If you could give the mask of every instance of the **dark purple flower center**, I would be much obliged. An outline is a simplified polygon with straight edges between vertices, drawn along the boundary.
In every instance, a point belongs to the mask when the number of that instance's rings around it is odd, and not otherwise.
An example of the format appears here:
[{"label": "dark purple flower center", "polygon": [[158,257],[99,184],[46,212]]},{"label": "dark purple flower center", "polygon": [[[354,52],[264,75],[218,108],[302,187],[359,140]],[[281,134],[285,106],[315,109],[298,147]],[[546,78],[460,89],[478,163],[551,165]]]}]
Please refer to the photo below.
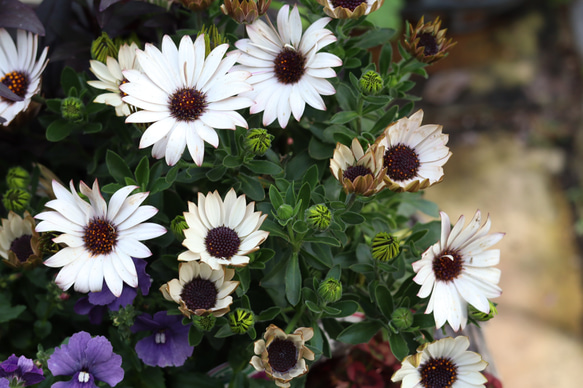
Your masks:
[{"label": "dark purple flower center", "polygon": [[98,255],[107,254],[111,252],[116,244],[118,235],[117,230],[113,225],[106,220],[101,218],[96,218],[89,222],[84,231],[84,243],[87,250],[94,255]]},{"label": "dark purple flower center", "polygon": [[355,165],[357,166],[351,166],[346,169],[343,173],[343,178],[348,178],[353,183],[355,179],[360,176],[372,175],[372,171],[368,168],[364,166],[360,165]]},{"label": "dark purple flower center", "polygon": [[205,94],[193,88],[184,88],[178,90],[171,95],[169,99],[169,109],[171,113],[171,116],[180,121],[186,121],[188,122],[197,120],[204,112],[208,104],[206,101]]},{"label": "dark purple flower center", "polygon": [[434,257],[432,265],[433,271],[437,280],[444,281],[450,281],[457,278],[462,271],[462,263],[463,261],[461,255],[456,251],[452,251],[444,250],[439,257]]},{"label": "dark purple flower center", "polygon": [[404,181],[415,177],[418,171],[420,164],[418,154],[408,146],[401,144],[397,144],[386,151],[383,158],[383,166],[387,168],[387,175],[394,181]]},{"label": "dark purple flower center", "polygon": [[267,348],[269,364],[273,370],[283,373],[289,370],[295,366],[298,358],[298,351],[295,345],[291,340],[275,339]]},{"label": "dark purple flower center", "polygon": [[198,278],[194,278],[184,286],[180,296],[189,310],[194,311],[198,309],[202,309],[207,310],[215,306],[216,304],[218,292],[213,282],[207,279]]},{"label": "dark purple flower center", "polygon": [[457,366],[448,358],[441,357],[439,358],[432,358],[430,359],[420,367],[421,383],[424,388],[451,388],[454,383],[457,379]]},{"label": "dark purple flower center", "polygon": [[210,230],[209,230],[205,239],[206,250],[214,257],[219,258],[230,258],[235,255],[238,251],[241,241],[237,233],[231,228],[225,226],[221,226]]},{"label": "dark purple flower center", "polygon": [[33,253],[32,247],[31,247],[30,243],[32,236],[30,235],[24,235],[19,237],[12,241],[10,248],[10,251],[13,251],[20,262],[25,262]]},{"label": "dark purple flower center", "polygon": [[422,53],[426,56],[431,56],[436,54],[439,52],[439,48],[436,40],[434,35],[429,33],[422,33],[419,38],[419,42],[418,46],[420,47],[424,47],[424,52]]},{"label": "dark purple flower center", "polygon": [[347,8],[351,10],[349,11],[354,11],[360,4],[365,3],[366,3],[366,0],[332,0],[332,5],[336,8],[342,7],[343,8]]},{"label": "dark purple flower center", "polygon": [[[16,71],[11,72],[6,74],[0,81],[3,84],[9,88],[12,92],[21,97],[25,97],[26,91],[28,87],[29,82],[28,78],[24,73]],[[8,100],[3,98],[2,98],[2,100]]]},{"label": "dark purple flower center", "polygon": [[292,84],[296,83],[301,79],[305,72],[305,67],[306,58],[299,52],[286,46],[277,56],[274,61],[274,72],[279,82],[285,84]]},{"label": "dark purple flower center", "polygon": [[[123,78],[123,79],[118,86],[119,87],[121,87],[123,85],[129,82],[127,79]],[[122,98],[126,96],[128,96],[128,94],[122,91],[121,88],[120,89],[120,94]]]}]

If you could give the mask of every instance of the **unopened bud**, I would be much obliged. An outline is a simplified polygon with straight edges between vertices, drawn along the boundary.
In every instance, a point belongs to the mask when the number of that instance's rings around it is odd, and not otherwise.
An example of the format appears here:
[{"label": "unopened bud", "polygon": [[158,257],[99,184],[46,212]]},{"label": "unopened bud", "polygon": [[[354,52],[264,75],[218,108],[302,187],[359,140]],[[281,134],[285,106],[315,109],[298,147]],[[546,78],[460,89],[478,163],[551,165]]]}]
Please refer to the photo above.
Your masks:
[{"label": "unopened bud", "polygon": [[288,204],[281,204],[277,210],[277,217],[282,221],[286,221],[290,219],[293,215],[294,210],[292,206]]},{"label": "unopened bud", "polygon": [[27,170],[19,166],[17,166],[9,169],[6,176],[6,180],[7,184],[10,189],[19,189],[17,188],[23,189],[27,188],[30,182],[30,175]]},{"label": "unopened bud", "polygon": [[396,328],[400,330],[404,330],[410,327],[413,323],[413,314],[409,308],[404,307],[400,307],[393,311],[391,316],[391,320],[393,324]]},{"label": "unopened bud", "polygon": [[248,332],[250,328],[254,325],[255,320],[253,312],[247,309],[238,308],[228,315],[229,326],[232,332],[236,334],[244,334]]},{"label": "unopened bud", "polygon": [[200,315],[193,314],[192,317],[192,321],[194,326],[201,331],[206,332],[212,330],[215,325],[216,321],[216,317],[212,314],[199,316]]},{"label": "unopened bud", "polygon": [[82,121],[84,116],[84,110],[85,106],[83,102],[79,99],[75,97],[67,97],[61,101],[61,114],[64,119],[68,121],[77,123]]},{"label": "unopened bud", "polygon": [[381,261],[386,262],[394,258],[399,254],[400,250],[399,242],[395,238],[389,234],[385,232],[380,232],[373,238],[372,245],[372,255],[374,259]]},{"label": "unopened bud", "polygon": [[321,231],[326,230],[329,226],[331,222],[332,216],[330,211],[327,206],[321,204],[317,204],[307,209],[305,213],[305,217],[306,221],[310,227],[316,230]]},{"label": "unopened bud", "polygon": [[22,189],[14,188],[6,191],[2,199],[3,204],[7,211],[11,211],[20,212],[24,210],[28,206],[30,202],[31,196],[28,192]]},{"label": "unopened bud", "polygon": [[331,303],[335,302],[341,299],[342,293],[342,283],[336,279],[332,278],[328,278],[321,282],[318,288],[318,293],[326,303]]},{"label": "unopened bud", "polygon": [[469,317],[470,317],[477,321],[487,321],[493,318],[497,315],[497,304],[492,302],[493,301],[489,301],[489,303],[490,309],[488,313],[485,313],[476,309],[473,305],[469,304],[468,305],[468,313]]},{"label": "unopened bud", "polygon": [[266,129],[260,128],[255,128],[248,131],[246,137],[245,144],[249,151],[254,154],[260,156],[264,154],[271,147],[271,143],[274,137],[274,136],[269,134]]},{"label": "unopened bud", "polygon": [[91,50],[91,54],[92,58],[104,63],[105,63],[108,56],[118,59],[117,58],[119,48],[108,35],[106,32],[102,32],[101,36],[96,39],[92,42]]},{"label": "unopened bud", "polygon": [[384,83],[382,78],[379,74],[371,70],[366,73],[362,75],[359,82],[362,90],[365,94],[369,94],[373,95],[378,93],[383,89]]},{"label": "unopened bud", "polygon": [[179,241],[181,241],[185,239],[184,232],[184,230],[189,228],[189,227],[185,220],[184,216],[180,215],[171,220],[171,226],[170,224],[171,229],[175,236]]}]

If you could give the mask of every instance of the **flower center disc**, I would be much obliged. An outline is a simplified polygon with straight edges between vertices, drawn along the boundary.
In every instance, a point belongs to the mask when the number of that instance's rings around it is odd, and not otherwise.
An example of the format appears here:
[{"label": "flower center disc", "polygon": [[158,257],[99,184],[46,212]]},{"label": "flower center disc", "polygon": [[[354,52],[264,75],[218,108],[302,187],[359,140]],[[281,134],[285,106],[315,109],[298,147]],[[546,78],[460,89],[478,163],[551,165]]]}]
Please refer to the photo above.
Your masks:
[{"label": "flower center disc", "polygon": [[334,8],[338,8],[340,7],[350,9],[350,11],[354,11],[360,4],[365,3],[366,3],[366,1],[358,0],[332,0],[332,4]]},{"label": "flower center disc", "polygon": [[119,84],[118,86],[120,93],[120,95],[123,99],[123,97],[128,96],[128,94],[122,91],[120,87],[125,84],[129,82],[127,79],[123,78]]},{"label": "flower center disc", "polygon": [[219,258],[230,258],[238,252],[241,240],[235,231],[228,227],[222,226],[209,230],[205,239],[206,250],[214,257]]},{"label": "flower center disc", "polygon": [[33,253],[30,243],[32,236],[30,235],[24,235],[19,237],[12,241],[10,247],[10,251],[13,251],[20,262],[25,262]]},{"label": "flower center disc", "polygon": [[286,47],[277,56],[274,61],[274,72],[279,82],[285,84],[293,84],[298,82],[305,73],[305,68],[304,68],[306,59],[302,54],[293,49]]},{"label": "flower center disc", "polygon": [[424,52],[422,53],[426,56],[431,56],[436,54],[439,52],[439,48],[437,44],[437,42],[435,38],[432,34],[428,33],[422,33],[419,38],[419,42],[418,46],[420,47],[424,47]]},{"label": "flower center disc", "polygon": [[458,277],[462,270],[462,259],[458,252],[455,251],[451,252],[446,250],[441,253],[439,257],[434,258],[432,265],[433,271],[437,280],[446,281],[450,281]]},{"label": "flower center disc", "polygon": [[192,311],[199,309],[207,310],[215,306],[216,304],[218,292],[213,282],[207,279],[195,278],[184,286],[180,296],[188,308]]},{"label": "flower center disc", "polygon": [[294,343],[289,340],[276,339],[267,347],[269,365],[276,371],[283,373],[289,370],[295,366],[297,361],[297,349]]},{"label": "flower center disc", "polygon": [[355,179],[360,176],[372,175],[372,171],[368,168],[364,166],[360,165],[355,165],[357,166],[351,166],[346,169],[343,173],[343,178],[348,178],[353,183]]},{"label": "flower center disc", "polygon": [[394,181],[404,181],[415,177],[418,171],[420,164],[417,153],[414,150],[407,146],[402,144],[397,144],[386,151],[383,158],[383,163],[384,167],[387,167],[387,175]]},{"label": "flower center disc", "polygon": [[174,118],[180,121],[195,121],[203,114],[208,104],[206,103],[205,95],[196,89],[188,88],[184,88],[178,90],[171,95],[169,101],[169,110]]},{"label": "flower center disc", "polygon": [[14,93],[19,96],[25,98],[26,90],[28,86],[28,79],[26,75],[21,72],[14,71],[6,74],[0,81],[0,82],[6,86]]},{"label": "flower center disc", "polygon": [[449,358],[445,358],[432,358],[420,367],[421,383],[424,388],[451,388],[454,383],[457,379],[457,367]]},{"label": "flower center disc", "polygon": [[117,241],[117,229],[107,221],[100,218],[98,219],[94,219],[85,227],[84,236],[83,237],[86,249],[94,255],[107,254],[111,252]]}]

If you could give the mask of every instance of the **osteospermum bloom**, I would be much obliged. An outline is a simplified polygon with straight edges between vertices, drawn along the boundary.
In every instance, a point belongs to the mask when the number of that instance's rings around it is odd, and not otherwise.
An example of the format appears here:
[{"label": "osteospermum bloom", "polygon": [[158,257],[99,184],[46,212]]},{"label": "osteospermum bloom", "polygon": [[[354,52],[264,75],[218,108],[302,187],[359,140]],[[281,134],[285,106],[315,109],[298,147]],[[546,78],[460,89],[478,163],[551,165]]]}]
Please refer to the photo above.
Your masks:
[{"label": "osteospermum bloom", "polygon": [[347,194],[353,192],[367,196],[373,195],[385,186],[384,179],[386,170],[383,166],[383,161],[384,147],[371,146],[365,153],[358,139],[354,138],[350,148],[338,142],[333,157],[330,161],[330,168],[334,176],[343,186]]},{"label": "osteospermum bloom", "polygon": [[184,213],[184,216],[189,228],[184,230],[185,239],[182,244],[189,249],[178,256],[178,260],[188,261],[199,260],[208,264],[212,269],[217,270],[223,265],[243,266],[249,263],[248,254],[257,250],[259,246],[268,236],[270,232],[259,230],[259,228],[267,216],[254,211],[255,201],[247,204],[245,195],[237,196],[234,189],[230,189],[223,202],[218,192],[210,193],[205,197],[202,193],[198,192],[198,206],[193,203],[188,203],[189,211]]},{"label": "osteospermum bloom", "polygon": [[68,344],[64,344],[56,348],[54,352],[47,361],[47,365],[49,369],[54,376],[62,375],[74,377],[69,382],[57,382],[53,384],[51,388],[68,388],[72,387],[81,388],[97,388],[96,381],[102,381],[113,387],[123,380],[124,375],[124,371],[121,367],[122,359],[120,355],[113,353],[113,349],[111,344],[104,336],[96,336],[93,339],[89,333],[82,331],[72,335],[69,340]]},{"label": "osteospermum bloom", "polygon": [[270,378],[274,379],[277,386],[285,388],[290,387],[290,381],[294,378],[304,375],[308,370],[305,360],[314,360],[314,353],[305,346],[305,342],[311,339],[313,335],[313,329],[304,327],[296,329],[293,334],[287,334],[277,326],[271,324],[266,330],[264,334],[264,339],[255,341],[254,346],[254,355],[249,363],[258,371],[264,371]]},{"label": "osteospermum bloom", "polygon": [[501,295],[501,290],[498,285],[500,278],[500,269],[492,267],[500,262],[500,251],[496,249],[487,249],[502,239],[505,233],[494,233],[488,234],[491,224],[489,217],[481,226],[481,214],[478,210],[468,225],[464,229],[465,217],[461,216],[452,229],[448,215],[441,211],[441,236],[439,241],[430,247],[422,254],[422,258],[412,264],[414,270],[417,274],[413,280],[422,287],[417,295],[421,298],[425,298],[431,295],[425,313],[433,313],[437,329],[447,321],[454,330],[465,327],[467,322],[468,308],[468,303],[478,310],[484,313],[490,313],[489,299]]},{"label": "osteospermum bloom", "polygon": [[403,43],[405,50],[422,62],[429,64],[436,62],[445,56],[448,50],[458,43],[446,38],[447,29],[441,29],[441,21],[438,16],[434,21],[425,23],[423,15],[415,27],[409,23]]},{"label": "osteospermum bloom", "polygon": [[181,366],[185,363],[186,359],[192,355],[195,346],[189,346],[188,339],[190,325],[182,325],[182,316],[178,315],[168,315],[166,311],[161,311],[156,313],[152,316],[148,314],[143,314],[137,317],[131,331],[135,333],[142,331],[152,331],[152,334],[139,340],[136,344],[135,349],[138,356],[146,365],[162,367],[173,366]]},{"label": "osteospermum bloom", "polygon": [[4,378],[9,382],[13,382],[14,386],[22,387],[36,384],[44,380],[43,371],[34,364],[33,360],[29,359],[24,356],[16,357],[13,353],[9,358],[0,364],[0,379]]},{"label": "osteospermum bloom", "polygon": [[153,253],[139,240],[146,240],[161,236],[167,230],[158,224],[143,222],[156,214],[158,210],[150,205],[139,206],[147,198],[148,193],[129,194],[138,186],[126,186],[113,193],[108,206],[101,193],[96,179],[91,189],[82,181],[79,186],[80,192],[88,198],[89,202],[82,199],[76,191],[71,180],[69,191],[54,180],[52,184],[56,199],[47,202],[45,206],[54,210],[41,213],[35,217],[41,220],[35,229],[40,232],[56,231],[63,233],[52,241],[68,245],[43,262],[47,266],[56,268],[63,267],[54,281],[65,291],[73,285],[76,291],[87,293],[101,291],[104,281],[115,296],[120,296],[124,282],[135,289],[138,285],[138,276],[132,258],[147,258]]},{"label": "osteospermum bloom", "polygon": [[292,113],[297,122],[302,118],[306,103],[316,109],[325,111],[326,107],[321,95],[333,95],[336,89],[325,79],[337,76],[332,67],[343,65],[339,57],[329,53],[318,53],[319,50],[337,40],[331,31],[324,28],[331,19],[326,17],[318,20],[311,24],[302,35],[302,25],[297,5],[290,12],[287,3],[278,11],[277,30],[259,19],[246,27],[249,38],[237,41],[235,45],[241,55],[238,61],[241,65],[237,69],[252,72],[248,82],[253,85],[253,90],[242,94],[255,101],[249,110],[252,114],[263,112],[263,125],[270,125],[277,117],[280,127],[285,128]]},{"label": "osteospermum bloom", "polygon": [[36,265],[41,262],[42,255],[40,250],[39,241],[39,235],[35,229],[35,221],[28,212],[24,212],[24,218],[14,212],[10,211],[7,219],[2,219],[2,226],[0,229],[0,256],[11,266],[15,268],[23,266],[27,267]]},{"label": "osteospermum bloom", "polygon": [[129,105],[121,99],[127,95],[119,89],[121,85],[127,82],[122,72],[126,70],[134,69],[138,71],[142,71],[136,59],[136,51],[138,47],[134,42],[130,45],[124,43],[120,48],[116,59],[112,57],[108,56],[105,64],[97,60],[90,60],[90,71],[99,79],[98,81],[92,80],[86,82],[91,86],[95,88],[108,91],[108,93],[104,93],[97,96],[94,100],[95,103],[100,103],[109,105],[115,107],[116,116],[129,116],[131,112]]},{"label": "osteospermum bloom", "polygon": [[387,168],[385,179],[390,190],[395,191],[405,191],[412,192],[424,189],[443,180],[443,166],[451,156],[449,149],[446,145],[448,140],[448,135],[442,133],[442,126],[433,124],[421,125],[423,117],[423,110],[418,110],[415,114],[401,119],[387,127],[384,132],[375,143],[379,146],[384,146],[383,166]]},{"label": "osteospermum bloom", "polygon": [[383,5],[384,0],[317,0],[320,4],[324,6],[324,12],[331,17],[337,19],[345,19],[349,18],[356,19],[375,11]]},{"label": "osteospermum bloom", "polygon": [[145,148],[153,145],[152,156],[158,159],[164,157],[169,166],[176,164],[187,146],[191,156],[197,165],[201,166],[204,156],[204,141],[216,148],[220,142],[215,129],[228,129],[235,130],[237,126],[248,128],[247,122],[236,110],[249,107],[253,101],[237,94],[253,89],[246,80],[251,74],[244,71],[230,71],[239,55],[231,55],[223,59],[229,44],[222,44],[213,49],[205,60],[205,36],[201,33],[194,43],[189,36],[184,36],[177,48],[169,36],[164,36],[161,50],[150,44],[146,44],[144,51],[138,50],[136,54],[144,73],[134,70],[129,70],[122,72],[129,82],[119,88],[128,95],[123,97],[123,101],[141,109],[127,118],[126,123],[153,123],[142,135],[139,147]]},{"label": "osteospermum bloom", "polygon": [[448,337],[430,343],[426,343],[419,347],[416,354],[408,356],[403,360],[401,368],[394,373],[391,379],[393,382],[402,381],[401,388],[476,388],[483,387],[487,380],[480,372],[488,365],[478,353],[467,351],[470,343],[467,337],[460,336],[455,338]]},{"label": "osteospermum bloom", "polygon": [[0,97],[0,116],[7,120],[1,124],[7,126],[21,112],[25,111],[28,107],[33,96],[39,92],[41,84],[41,75],[48,62],[46,58],[49,47],[45,47],[37,61],[38,35],[22,30],[17,30],[17,43],[15,44],[10,35],[4,28],[0,28],[0,82],[5,85],[14,93],[24,99],[21,101],[13,101]]},{"label": "osteospermum bloom", "polygon": [[235,271],[223,266],[215,270],[205,263],[193,262],[181,263],[179,267],[179,279],[173,279],[169,282],[161,286],[160,290],[165,299],[179,303],[179,309],[186,317],[190,318],[192,314],[199,315],[206,315],[210,314],[220,317],[228,312],[232,303],[232,298],[230,295],[239,285],[239,281],[232,281]]}]

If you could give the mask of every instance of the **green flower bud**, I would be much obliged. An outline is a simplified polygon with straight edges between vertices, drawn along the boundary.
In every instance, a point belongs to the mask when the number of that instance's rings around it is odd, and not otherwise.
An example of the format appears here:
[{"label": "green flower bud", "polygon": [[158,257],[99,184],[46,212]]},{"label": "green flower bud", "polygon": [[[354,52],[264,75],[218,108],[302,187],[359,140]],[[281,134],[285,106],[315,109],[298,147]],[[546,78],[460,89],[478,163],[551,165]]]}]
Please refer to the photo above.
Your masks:
[{"label": "green flower bud", "polygon": [[492,302],[493,301],[489,301],[490,308],[490,312],[489,313],[485,313],[478,310],[472,305],[468,303],[468,316],[476,321],[487,321],[493,318],[497,315],[497,304]]},{"label": "green flower bud", "polygon": [[92,58],[104,63],[106,63],[107,56],[117,58],[119,50],[119,46],[115,44],[113,40],[110,38],[106,32],[102,32],[101,36],[96,39],[92,42],[91,50],[91,54]]},{"label": "green flower bud", "polygon": [[258,156],[265,154],[270,147],[274,136],[269,134],[266,129],[259,128],[255,128],[248,131],[246,136],[245,143],[248,150],[252,153]]},{"label": "green flower bud", "polygon": [[247,309],[238,308],[228,315],[229,326],[232,332],[236,334],[244,334],[248,332],[251,327],[253,327],[255,321],[253,312]]},{"label": "green flower bud", "polygon": [[62,117],[68,121],[77,123],[82,121],[84,116],[84,110],[85,106],[83,102],[79,99],[75,97],[67,97],[61,101],[61,113]]},{"label": "green flower bud", "polygon": [[11,211],[20,212],[24,210],[28,206],[30,202],[31,196],[28,192],[22,189],[14,188],[8,190],[4,195],[2,199],[3,204],[7,211]]},{"label": "green flower bud", "polygon": [[189,228],[189,227],[185,220],[184,216],[180,215],[174,218],[171,222],[170,226],[172,231],[177,239],[180,241],[184,240],[185,238],[183,231]]},{"label": "green flower bud", "polygon": [[391,316],[391,320],[393,324],[396,328],[400,330],[404,330],[410,327],[413,323],[413,314],[410,309],[404,307],[400,307],[393,311]]},{"label": "green flower bud", "polygon": [[285,221],[289,220],[293,215],[293,210],[294,210],[292,206],[288,204],[281,204],[277,210],[277,216],[280,220]]},{"label": "green flower bud", "polygon": [[[208,29],[205,25],[197,35],[197,39],[201,34],[204,34],[205,46],[205,56],[209,55],[211,51],[220,45],[229,42],[225,37],[221,35],[215,25],[211,25]],[[199,0],[185,0],[182,2],[195,2]],[[205,2],[212,2],[212,0],[202,0],[203,4]],[[206,7],[202,8],[205,9]]]},{"label": "green flower bud", "polygon": [[30,182],[30,174],[22,167],[17,166],[9,169],[6,176],[6,181],[9,188],[14,189],[20,188],[21,189],[27,188]]},{"label": "green flower bud", "polygon": [[327,229],[331,223],[332,215],[328,207],[323,204],[317,204],[307,209],[305,213],[305,218],[309,226],[314,229],[319,231],[323,231]]},{"label": "green flower bud", "polygon": [[342,283],[334,278],[328,278],[321,282],[318,288],[318,293],[326,303],[331,303],[335,302],[341,299],[342,293]]},{"label": "green flower bud", "polygon": [[212,314],[200,316],[193,314],[192,317],[192,321],[194,326],[199,330],[205,332],[212,330],[215,325],[216,321],[216,317]]},{"label": "green flower bud", "polygon": [[383,89],[384,83],[382,78],[379,74],[371,70],[366,73],[362,75],[359,81],[362,91],[366,94],[372,94],[372,95],[376,94]]},{"label": "green flower bud", "polygon": [[372,255],[374,259],[381,261],[386,262],[394,258],[399,254],[400,250],[399,242],[395,238],[389,234],[385,232],[380,232],[373,238],[372,245]]}]

